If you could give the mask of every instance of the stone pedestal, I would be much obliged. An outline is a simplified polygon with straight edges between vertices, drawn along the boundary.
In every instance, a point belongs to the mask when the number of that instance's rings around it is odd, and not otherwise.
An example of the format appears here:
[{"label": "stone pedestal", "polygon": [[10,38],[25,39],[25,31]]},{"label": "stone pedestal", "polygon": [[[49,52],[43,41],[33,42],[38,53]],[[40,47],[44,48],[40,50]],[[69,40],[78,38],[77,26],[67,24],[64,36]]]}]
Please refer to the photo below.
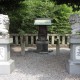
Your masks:
[{"label": "stone pedestal", "polygon": [[37,47],[37,52],[42,53],[48,53],[48,40],[44,41],[40,41],[38,39],[36,43]]},{"label": "stone pedestal", "polygon": [[36,44],[37,46],[37,52],[40,53],[48,53],[48,46],[47,33],[47,26],[43,25],[45,26],[40,25],[42,26],[39,26],[38,37]]},{"label": "stone pedestal", "polygon": [[0,39],[0,74],[10,74],[14,69],[14,60],[10,59],[10,42],[11,44],[13,40],[11,39],[13,38],[8,39],[10,38],[6,38],[4,39]]},{"label": "stone pedestal", "polygon": [[69,41],[70,43],[70,50],[71,48],[70,53],[70,59],[69,59],[67,64],[66,65],[67,71],[71,74],[80,74],[80,35],[74,35],[73,37],[72,35]]}]

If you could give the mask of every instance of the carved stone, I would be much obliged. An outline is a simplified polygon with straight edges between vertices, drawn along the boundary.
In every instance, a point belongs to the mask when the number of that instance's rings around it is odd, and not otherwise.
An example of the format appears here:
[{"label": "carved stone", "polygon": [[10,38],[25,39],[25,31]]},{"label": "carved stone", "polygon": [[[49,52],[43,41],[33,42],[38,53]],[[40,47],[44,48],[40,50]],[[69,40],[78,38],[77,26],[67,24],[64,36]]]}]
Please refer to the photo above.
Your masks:
[{"label": "carved stone", "polygon": [[70,25],[71,23],[72,33],[69,39],[70,45],[70,58],[67,63],[66,65],[67,71],[71,74],[80,74],[80,34],[79,36],[80,28],[80,16],[77,14],[73,14],[75,15],[71,15],[69,19]]},{"label": "carved stone", "polygon": [[10,22],[9,24],[9,19],[8,15],[6,15],[0,14],[0,38],[4,38],[2,37],[6,38],[9,37],[8,30],[9,32],[9,26]]},{"label": "carved stone", "polygon": [[15,66],[14,65],[14,60],[10,59],[10,43],[14,42],[13,41],[12,38],[9,38],[8,29],[9,31],[9,20],[8,15],[6,15],[0,14],[0,72],[1,76],[3,74],[9,74],[13,71]]},{"label": "carved stone", "polygon": [[72,14],[69,19],[70,24],[80,23],[80,16],[77,14]]},{"label": "carved stone", "polygon": [[78,14],[74,14],[70,16],[69,21],[71,25],[72,31],[71,30],[72,34],[78,34],[80,31],[80,16]]}]

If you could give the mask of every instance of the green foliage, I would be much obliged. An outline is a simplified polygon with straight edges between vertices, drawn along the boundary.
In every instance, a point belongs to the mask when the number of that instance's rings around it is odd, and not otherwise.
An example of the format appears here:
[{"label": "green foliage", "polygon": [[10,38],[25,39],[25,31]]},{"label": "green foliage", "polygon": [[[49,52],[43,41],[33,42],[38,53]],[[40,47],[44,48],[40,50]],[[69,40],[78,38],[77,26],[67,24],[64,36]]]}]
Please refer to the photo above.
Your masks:
[{"label": "green foliage", "polygon": [[19,33],[20,35],[24,35],[26,33],[21,29],[19,29]]},{"label": "green foliage", "polygon": [[23,19],[22,26],[25,26],[23,27],[27,29],[25,29],[27,33],[35,33],[36,31],[36,27],[34,25],[34,20],[37,18],[52,18],[53,20],[54,15],[54,11],[59,10],[56,8],[55,10],[54,6],[55,8],[55,3],[51,2],[48,0],[43,0],[45,1],[41,0],[33,0],[35,1],[31,0],[25,0],[23,3],[24,6],[23,7],[25,6],[25,8],[20,11],[23,12],[23,16],[25,16]]},{"label": "green foliage", "polygon": [[[69,19],[70,14],[72,14],[72,8],[67,6],[68,5],[63,4],[65,5],[60,5],[60,6],[55,4],[55,2],[51,2],[50,0],[33,0],[35,1],[31,0],[26,0],[21,3],[21,7],[16,12],[12,13],[11,20],[11,26],[10,31],[13,32],[17,32],[15,33],[20,32],[18,31],[22,29],[22,30],[26,32],[24,33],[35,33],[37,32],[37,28],[38,27],[34,26],[34,20],[37,18],[51,18],[52,20],[53,25],[47,28],[50,28],[48,29],[49,31],[47,32],[54,33],[64,33],[62,34],[66,33],[70,33],[70,27],[68,21],[68,17]],[[14,31],[13,29],[14,26]]]},{"label": "green foliage", "polygon": [[22,22],[21,18],[22,18],[19,14],[18,16],[19,11],[18,10],[20,9],[22,1],[25,1],[23,0],[0,0],[0,14],[5,14],[9,15],[10,21],[10,33],[17,33],[19,31],[18,28],[19,27],[21,26],[21,22]]},{"label": "green foliage", "polygon": [[60,5],[60,6],[59,10],[55,11],[54,13],[56,17],[53,19],[53,30],[56,30],[53,32],[58,33],[64,34],[65,32],[65,34],[68,33],[70,33],[70,26],[68,21],[69,17],[73,12],[72,13],[72,8],[67,6],[65,3],[64,5]]},{"label": "green foliage", "polygon": [[79,11],[80,9],[80,0],[76,1],[78,0],[51,0],[51,1],[55,2],[54,1],[58,4],[67,4],[68,6],[72,6],[74,11]]},{"label": "green foliage", "polygon": [[[11,20],[14,20],[11,24],[13,23],[13,25],[10,25],[14,27],[15,29],[14,25],[17,21],[15,21],[15,19],[16,14],[18,17],[16,17],[17,19],[16,20],[20,18],[19,17],[21,18],[19,21],[21,20],[22,22],[19,23],[22,25],[19,25],[18,29],[22,29],[23,30],[27,33],[33,33],[37,32],[37,30],[35,26],[34,25],[34,20],[37,18],[49,18],[53,19],[55,17],[54,12],[58,10],[60,8],[54,4],[56,3],[54,3],[48,0],[33,0],[35,1],[31,0],[26,0],[21,3],[21,8],[14,13],[16,13],[14,17],[12,16],[14,19]],[[12,31],[12,28],[11,30],[11,32],[14,32],[14,31]],[[15,32],[18,32],[18,30],[15,31]],[[16,23],[15,27],[17,25]]]},{"label": "green foliage", "polygon": [[[37,28],[39,27],[35,26],[34,25],[34,20],[37,18],[51,18],[52,20],[52,26],[49,26],[48,28],[48,32],[51,33],[57,33],[59,34],[70,33],[70,26],[68,21],[70,14],[74,13],[72,12],[72,8],[67,6],[68,5],[63,4],[65,5],[56,5],[56,3],[50,0],[8,0],[7,4],[6,1],[7,0],[4,0],[4,4],[5,2],[4,6],[3,3],[0,7],[1,12],[3,11],[4,13],[4,10],[6,14],[6,11],[10,18],[10,33],[18,33],[22,34],[27,33],[35,33],[37,32]],[[2,3],[1,1],[0,3]]]}]

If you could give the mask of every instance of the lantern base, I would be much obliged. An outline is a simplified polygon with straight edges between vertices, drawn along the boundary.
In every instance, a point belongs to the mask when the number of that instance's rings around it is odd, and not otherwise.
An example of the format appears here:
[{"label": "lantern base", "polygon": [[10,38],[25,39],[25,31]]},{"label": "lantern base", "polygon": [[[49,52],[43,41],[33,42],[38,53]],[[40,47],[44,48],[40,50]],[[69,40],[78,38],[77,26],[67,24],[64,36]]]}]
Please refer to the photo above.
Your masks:
[{"label": "lantern base", "polygon": [[40,41],[38,39],[36,43],[37,47],[37,52],[40,53],[48,53],[48,40],[44,41]]}]

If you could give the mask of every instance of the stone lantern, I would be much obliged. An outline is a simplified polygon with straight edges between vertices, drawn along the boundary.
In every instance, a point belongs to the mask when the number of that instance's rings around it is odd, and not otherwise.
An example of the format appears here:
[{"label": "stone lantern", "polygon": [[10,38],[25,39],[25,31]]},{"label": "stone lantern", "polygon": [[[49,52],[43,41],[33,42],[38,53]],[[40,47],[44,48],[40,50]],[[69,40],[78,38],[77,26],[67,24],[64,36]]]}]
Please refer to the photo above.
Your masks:
[{"label": "stone lantern", "polygon": [[72,31],[71,29],[72,34],[71,34],[69,39],[70,45],[70,58],[67,63],[66,65],[67,71],[71,74],[80,74],[80,16],[77,14],[72,14],[69,19],[70,25],[71,23],[71,27]]},{"label": "stone lantern", "polygon": [[38,18],[34,21],[34,25],[37,25],[38,27],[38,38],[36,42],[37,50],[37,52],[42,53],[48,53],[48,45],[47,32],[47,26],[51,25],[51,19],[45,18]]}]

